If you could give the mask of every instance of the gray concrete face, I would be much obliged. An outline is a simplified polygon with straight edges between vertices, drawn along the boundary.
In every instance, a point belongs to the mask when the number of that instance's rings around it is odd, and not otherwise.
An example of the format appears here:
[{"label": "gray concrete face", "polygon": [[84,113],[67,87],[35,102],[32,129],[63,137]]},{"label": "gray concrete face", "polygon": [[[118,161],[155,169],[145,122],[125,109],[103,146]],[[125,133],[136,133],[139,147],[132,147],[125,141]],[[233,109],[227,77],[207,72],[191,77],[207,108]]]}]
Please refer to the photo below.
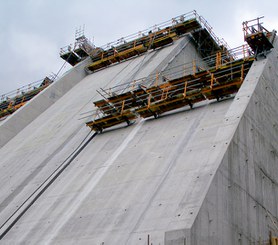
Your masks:
[{"label": "gray concrete face", "polygon": [[82,62],[63,75],[62,77],[39,94],[10,116],[3,121],[0,122],[0,148],[4,145],[35,119],[37,117],[54,103],[79,82],[86,76],[84,69],[85,65],[90,61],[87,59]]},{"label": "gray concrete face", "polygon": [[[265,218],[265,210],[276,216],[277,185],[269,180],[276,180],[277,150],[277,111],[273,111],[277,104],[277,95],[272,96],[278,85],[276,64],[277,54],[275,49],[266,59],[255,62],[235,99],[199,103],[192,110],[186,107],[164,115],[157,119],[138,120],[134,125],[127,127],[121,125],[96,136],[72,162],[68,167],[34,203],[3,238],[0,244],[136,244],[170,245],[207,244],[248,244],[248,236],[255,240],[260,235],[263,239],[268,231],[270,218]],[[29,197],[59,166],[63,165],[90,131],[85,126],[85,119],[79,120],[83,113],[92,109],[92,101],[99,99],[96,89],[107,88],[135,79],[154,74],[157,70],[161,70],[191,61],[193,57],[199,58],[193,46],[186,37],[172,45],[100,71],[88,76],[83,79],[23,129],[0,149],[0,224],[4,223],[21,204],[20,213],[33,199]],[[0,231],[4,230],[16,217],[17,213]],[[272,155],[268,153],[271,147]]]},{"label": "gray concrete face", "polygon": [[[64,232],[63,228],[72,223],[72,218],[76,219],[75,213],[81,209],[81,214],[85,217],[82,221],[95,221],[90,225],[79,224],[80,231],[85,233],[82,239],[79,235],[75,239],[82,242],[99,243],[103,241],[127,241],[131,239],[135,239],[142,243],[146,238],[145,231],[141,237],[132,238],[133,233],[125,228],[135,229],[135,224],[144,211],[140,209],[137,202],[140,195],[145,200],[143,206],[147,204],[153,189],[157,185],[157,181],[152,183],[153,188],[148,191],[149,187],[146,182],[153,175],[157,175],[155,168],[159,167],[159,157],[144,178],[145,171],[142,167],[147,166],[149,162],[148,157],[149,149],[142,135],[150,131],[147,122],[151,120],[139,122],[131,127],[108,131],[104,134],[97,137],[80,156],[85,165],[79,165],[80,160],[76,159],[72,164],[73,168],[72,176],[65,176],[55,182],[59,185],[54,191],[58,191],[57,199],[47,195],[40,202],[43,206],[38,205],[39,209],[35,212],[26,213],[22,218],[22,223],[7,234],[2,242],[9,244],[13,242],[36,244],[61,242],[67,244],[76,240],[72,239],[73,233],[69,233],[63,240]],[[104,88],[149,75],[157,70],[159,65],[167,65],[171,57],[181,52],[181,47],[191,49],[187,38],[179,40],[173,45],[100,71],[86,77],[35,119],[0,149],[1,160],[1,191],[0,195],[1,223],[2,225],[10,216],[53,172],[74,150],[84,138],[89,131],[85,126],[85,120],[79,120],[81,113],[92,109],[92,101],[100,99],[95,89]],[[145,158],[135,158],[138,154],[129,153],[130,141],[141,141],[143,153],[138,153]],[[109,231],[118,224],[110,223],[109,219],[125,219],[118,233],[110,236]],[[118,170],[118,164],[132,167],[131,169],[123,167],[119,173],[124,179],[117,184],[117,178],[110,177],[113,172]],[[155,134],[151,134],[150,145],[156,145],[156,136],[160,134],[160,125],[156,124]],[[87,197],[92,197],[90,207],[87,211]],[[118,202],[119,207],[115,206],[116,213],[110,213],[113,205]],[[124,215],[129,206],[133,206],[135,210]],[[157,236],[163,241],[164,237],[163,231],[159,231]],[[100,209],[104,204],[108,205],[103,213]],[[98,198],[99,190],[103,190],[103,196]],[[5,229],[12,221],[11,219],[1,230]],[[136,191],[129,198],[129,191]],[[135,181],[133,185],[129,184],[133,177]],[[133,225],[129,222],[134,214]],[[137,173],[137,165],[142,170]],[[107,224],[99,225],[107,219]],[[92,236],[90,232],[94,232],[97,236]],[[28,200],[21,209],[28,205]],[[164,168],[168,169],[166,161]],[[100,227],[104,232],[98,232]],[[58,184],[62,179],[63,185]],[[125,196],[119,198],[120,193]],[[164,122],[166,129],[168,123]],[[119,161],[121,155],[124,159]],[[61,215],[66,210],[65,216]],[[133,160],[136,165],[132,165]],[[136,176],[131,175],[136,172]],[[109,180],[106,184],[104,180]],[[137,193],[135,188],[139,188]],[[156,151],[159,152],[159,146]],[[93,219],[89,218],[95,215]],[[94,194],[90,194],[93,190]]]},{"label": "gray concrete face", "polygon": [[[192,244],[257,244],[268,241],[270,231],[277,236],[278,198],[278,187],[277,183],[278,173],[278,113],[277,109],[278,103],[278,70],[277,41],[274,50],[264,59],[260,59],[254,63],[227,114],[223,123],[223,127],[219,128],[216,147],[222,148],[225,153],[214,176],[197,217],[192,228],[191,234]],[[212,166],[220,161],[216,158],[207,163]]]}]

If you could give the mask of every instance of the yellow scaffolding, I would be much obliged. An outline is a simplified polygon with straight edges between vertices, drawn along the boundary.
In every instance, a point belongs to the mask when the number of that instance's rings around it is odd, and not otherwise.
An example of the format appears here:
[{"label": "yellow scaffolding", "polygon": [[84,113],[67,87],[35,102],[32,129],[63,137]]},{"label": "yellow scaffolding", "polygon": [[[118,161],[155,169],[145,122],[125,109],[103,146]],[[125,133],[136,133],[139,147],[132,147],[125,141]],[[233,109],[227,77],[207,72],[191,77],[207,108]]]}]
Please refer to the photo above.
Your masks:
[{"label": "yellow scaffolding", "polygon": [[[273,47],[272,43],[276,34],[276,32],[270,32],[266,29],[262,25],[261,19],[264,17],[259,17],[257,18],[252,20],[246,21],[242,23],[243,25],[244,38],[256,55],[263,53],[265,56],[267,51],[273,48]],[[271,41],[271,37],[273,37],[272,39]]]},{"label": "yellow scaffolding", "polygon": [[195,10],[186,14],[176,17],[171,20],[155,26],[139,33],[135,35],[131,35],[120,39],[115,42],[110,43],[105,46],[98,48],[98,52],[91,55],[92,63],[84,69],[88,72],[93,72],[107,66],[146,52],[150,49],[156,49],[172,43],[182,35],[186,33],[192,33],[192,36],[195,41],[202,56],[205,57],[212,54],[217,51],[222,50],[228,50],[227,44],[222,40],[221,40],[212,32],[212,28],[208,25],[207,21],[197,14]]},{"label": "yellow scaffolding", "polygon": [[43,80],[36,82],[20,88],[15,91],[0,96],[0,119],[5,117],[13,113],[24,105],[35,96],[47,87],[54,81],[54,77],[48,78],[50,77],[45,77]]},{"label": "yellow scaffolding", "polygon": [[108,98],[94,102],[95,106],[99,108],[94,115],[94,119],[86,124],[93,130],[100,131],[106,128],[125,122],[130,124],[131,120],[135,120],[139,116],[143,118],[147,118],[152,116],[157,117],[163,113],[183,107],[187,105],[191,107],[196,103],[201,101],[214,99],[218,100],[237,92],[250,68],[255,57],[243,55],[242,47],[240,47],[232,52],[235,58],[239,51],[242,57],[231,61],[223,59],[224,55],[216,53],[214,57],[215,66],[207,70],[201,70],[197,72],[194,63],[192,69],[192,73],[171,79],[171,78],[159,81],[158,75],[160,74],[156,73],[154,78],[150,78],[155,85],[147,85],[148,79],[142,79],[125,84],[122,86],[117,86],[104,92],[112,95]]}]

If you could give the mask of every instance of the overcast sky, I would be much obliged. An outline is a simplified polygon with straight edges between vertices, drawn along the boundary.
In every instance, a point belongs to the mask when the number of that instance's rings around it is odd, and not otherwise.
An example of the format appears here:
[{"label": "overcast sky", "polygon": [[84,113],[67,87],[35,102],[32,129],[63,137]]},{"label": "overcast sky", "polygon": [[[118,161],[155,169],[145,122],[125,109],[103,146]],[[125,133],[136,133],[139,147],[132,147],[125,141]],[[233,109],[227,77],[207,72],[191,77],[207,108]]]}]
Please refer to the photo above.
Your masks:
[{"label": "overcast sky", "polygon": [[209,22],[217,36],[226,40],[230,47],[235,47],[243,44],[242,22],[260,16],[265,16],[264,25],[268,30],[278,29],[278,0],[234,0],[230,1],[210,0],[137,0],[18,0],[0,0],[0,43],[1,47],[0,72],[0,95],[32,82],[39,80],[52,73],[57,73],[64,61],[59,57],[60,48],[74,42],[75,30],[79,27],[85,25],[85,35],[94,40],[95,45],[99,46],[165,21],[182,14],[195,10]]}]

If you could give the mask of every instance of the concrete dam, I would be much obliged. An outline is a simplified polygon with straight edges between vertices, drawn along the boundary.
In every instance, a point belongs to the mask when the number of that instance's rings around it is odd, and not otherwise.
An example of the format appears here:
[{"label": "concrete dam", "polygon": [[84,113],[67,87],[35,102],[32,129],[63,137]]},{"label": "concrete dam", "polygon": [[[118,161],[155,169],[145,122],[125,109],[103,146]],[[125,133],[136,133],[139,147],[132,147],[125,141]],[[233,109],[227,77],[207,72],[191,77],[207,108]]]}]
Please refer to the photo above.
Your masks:
[{"label": "concrete dam", "polygon": [[262,26],[259,18],[243,23],[245,45],[231,49],[211,31],[209,24],[194,11],[138,33],[116,41],[112,46],[94,47],[83,35],[76,37],[76,45],[61,52],[61,58],[72,65],[71,69],[34,96],[8,116],[8,107],[2,109],[6,116],[0,122],[0,244],[60,244],[125,245],[191,245],[278,244],[278,47],[275,31],[268,31]]}]

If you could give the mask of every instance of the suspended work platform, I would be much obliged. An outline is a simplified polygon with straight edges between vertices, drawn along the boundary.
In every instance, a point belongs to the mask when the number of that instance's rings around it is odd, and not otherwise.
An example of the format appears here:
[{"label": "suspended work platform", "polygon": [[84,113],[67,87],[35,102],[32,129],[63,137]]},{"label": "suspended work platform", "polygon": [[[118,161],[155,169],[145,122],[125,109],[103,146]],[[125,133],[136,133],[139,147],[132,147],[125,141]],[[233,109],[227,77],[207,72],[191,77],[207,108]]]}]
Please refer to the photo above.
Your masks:
[{"label": "suspended work platform", "polygon": [[96,48],[92,42],[87,38],[85,37],[84,33],[84,29],[80,28],[76,30],[75,37],[75,41],[74,45],[69,45],[64,47],[60,49],[60,57],[71,65],[73,66],[75,65],[86,58],[96,50]]},{"label": "suspended work platform", "polygon": [[265,28],[262,25],[261,19],[264,17],[258,17],[258,18],[248,21],[243,22],[244,39],[255,53],[256,55],[261,54],[266,54],[266,52],[273,48],[273,41],[276,34],[276,31],[270,32]]},{"label": "suspended work platform", "polygon": [[133,107],[132,102],[130,99],[132,95],[130,91],[127,93],[116,96],[111,97],[106,100],[107,99],[100,100],[93,103],[99,108],[96,113],[95,116],[97,119],[91,122],[87,123],[87,126],[91,127],[92,130],[101,132],[102,130],[113,126],[125,122],[129,125],[131,124],[131,121],[137,118],[136,114],[135,114],[129,109]]},{"label": "suspended work platform", "polygon": [[88,126],[93,130],[97,132],[102,132],[104,128],[105,129],[119,124],[126,122],[128,126],[129,125],[130,125],[132,120],[136,119],[137,117],[135,114],[130,111],[124,111],[120,113],[118,112],[116,112],[114,113],[103,117],[97,120],[87,123],[87,127]]},{"label": "suspended work platform", "polygon": [[13,114],[13,113],[24,105],[30,100],[47,87],[52,83],[53,83],[55,78],[51,76],[47,77],[43,78],[45,79],[30,84],[26,86],[20,88],[16,90],[0,96],[0,120],[5,118],[9,115]]},{"label": "suspended work platform", "polygon": [[147,118],[152,116],[156,118],[163,113],[177,109],[188,105],[192,108],[195,103],[206,100],[218,100],[231,95],[237,92],[250,68],[254,58],[251,50],[247,50],[247,46],[243,46],[229,51],[233,56],[239,58],[228,61],[226,58],[226,52],[220,52],[209,58],[214,60],[215,66],[209,69],[196,71],[193,64],[191,64],[192,71],[189,75],[185,75],[177,78],[165,80],[162,78],[164,74],[157,74],[153,84],[149,84],[153,77],[141,79],[119,86],[105,90],[101,90],[110,97],[94,102],[94,105],[98,108],[92,116],[95,119],[86,123],[92,130],[99,131],[125,122],[129,125],[131,121],[138,117]]},{"label": "suspended work platform", "polygon": [[115,63],[120,62],[154,49],[160,48],[173,43],[177,39],[186,34],[191,35],[196,43],[200,52],[203,57],[210,55],[217,51],[224,49],[228,50],[227,44],[222,40],[221,40],[212,32],[212,28],[205,19],[197,14],[195,10],[194,11],[178,16],[160,24],[134,34],[124,37],[100,47],[96,47],[89,42],[87,38],[77,38],[74,47],[68,46],[62,49],[60,55],[62,58],[72,65],[75,65],[83,59],[89,56],[91,59],[92,63],[85,68],[87,73],[91,73]]},{"label": "suspended work platform", "polygon": [[81,61],[81,57],[80,57],[72,50],[71,46],[68,46],[61,48],[60,53],[60,57],[66,61],[73,66],[80,62]]},{"label": "suspended work platform", "polygon": [[214,99],[218,100],[226,96],[237,92],[243,80],[251,65],[252,60],[245,60],[241,59],[227,65],[222,65],[218,70],[212,69],[204,72],[196,73],[195,79],[191,79],[191,76],[185,76],[175,80],[159,86],[150,88],[149,90],[154,90],[159,91],[154,94],[150,91],[150,98],[147,105],[136,109],[136,111],[141,117],[146,118],[152,116],[156,117],[161,114],[187,105],[191,107],[195,104],[206,99],[210,100]]},{"label": "suspended work platform", "polygon": [[191,12],[172,18],[172,19],[139,32],[119,39],[115,41],[99,47],[97,47],[87,39],[82,31],[76,32],[75,45],[69,45],[61,49],[60,53],[60,57],[73,66],[89,56],[92,62],[92,63],[85,67],[85,71],[89,74],[116,63],[121,62],[154,49],[160,48],[171,44],[182,36],[187,35],[191,35],[202,57],[206,57],[215,53],[221,50],[229,50],[227,43],[222,39],[220,39],[213,33],[212,28],[202,16],[198,15],[196,11],[191,11]]}]

